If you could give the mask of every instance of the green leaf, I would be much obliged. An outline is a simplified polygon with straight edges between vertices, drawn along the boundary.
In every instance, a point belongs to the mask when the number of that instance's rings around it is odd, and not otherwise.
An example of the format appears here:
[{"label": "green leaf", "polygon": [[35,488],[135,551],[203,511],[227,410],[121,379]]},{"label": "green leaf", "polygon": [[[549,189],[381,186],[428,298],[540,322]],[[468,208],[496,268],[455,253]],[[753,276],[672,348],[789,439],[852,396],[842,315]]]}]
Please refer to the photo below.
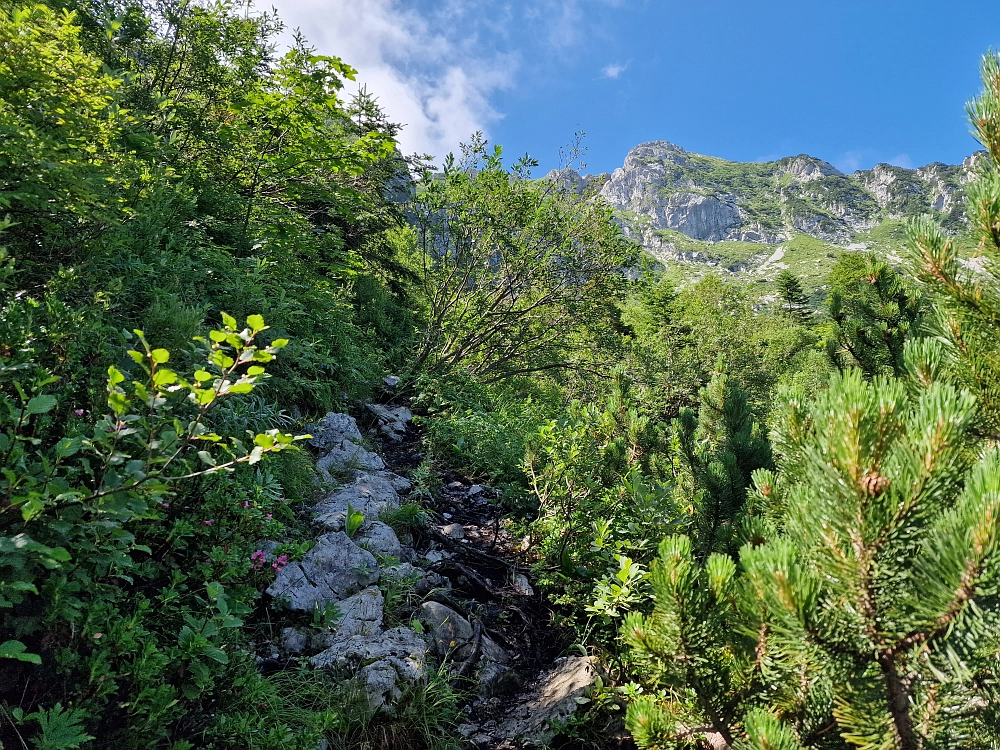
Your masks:
[{"label": "green leaf", "polygon": [[83,445],[83,438],[78,436],[73,438],[63,438],[59,440],[55,447],[56,452],[59,457],[68,457],[77,453]]},{"label": "green leaf", "polygon": [[27,653],[27,648],[21,641],[7,641],[0,644],[0,658],[9,658],[38,665],[42,664],[40,655]]},{"label": "green leaf", "polygon": [[117,385],[125,380],[124,376],[114,365],[108,367],[108,380],[109,386]]},{"label": "green leaf", "polygon": [[46,413],[52,410],[57,404],[57,400],[55,396],[49,395],[41,395],[33,397],[29,400],[26,406],[26,413],[29,415]]},{"label": "green leaf", "polygon": [[161,369],[157,370],[153,379],[154,383],[157,387],[161,387],[177,383],[178,377],[174,371],[162,367]]},{"label": "green leaf", "polygon": [[62,704],[57,704],[49,710],[42,709],[35,713],[29,714],[26,719],[37,721],[41,729],[40,735],[35,737],[35,747],[39,750],[72,750],[95,738],[85,732],[81,725],[87,716],[85,711],[77,709],[63,709]]},{"label": "green leaf", "polygon": [[202,383],[211,380],[213,376],[205,370],[200,369],[194,372],[194,377],[197,382]]},{"label": "green leaf", "polygon": [[247,320],[247,324],[255,334],[256,333],[266,328],[263,317],[258,314],[248,316]]},{"label": "green leaf", "polygon": [[126,353],[138,364],[141,364],[144,359],[144,355],[140,352],[136,350],[130,350]]},{"label": "green leaf", "polygon": [[228,664],[229,661],[228,656],[225,651],[217,647],[209,646],[204,649],[205,656],[221,664]]},{"label": "green leaf", "polygon": [[237,327],[237,323],[236,319],[227,313],[223,312],[221,315],[224,325],[231,330],[235,330]]},{"label": "green leaf", "polygon": [[152,350],[150,357],[155,364],[164,364],[169,360],[170,354],[166,349],[159,348]]},{"label": "green leaf", "polygon": [[248,367],[247,374],[250,377],[257,377],[265,372],[265,368],[258,365]]},{"label": "green leaf", "polygon": [[280,338],[275,340],[270,344],[270,348],[275,349],[279,349],[285,347],[289,343],[288,339]]}]

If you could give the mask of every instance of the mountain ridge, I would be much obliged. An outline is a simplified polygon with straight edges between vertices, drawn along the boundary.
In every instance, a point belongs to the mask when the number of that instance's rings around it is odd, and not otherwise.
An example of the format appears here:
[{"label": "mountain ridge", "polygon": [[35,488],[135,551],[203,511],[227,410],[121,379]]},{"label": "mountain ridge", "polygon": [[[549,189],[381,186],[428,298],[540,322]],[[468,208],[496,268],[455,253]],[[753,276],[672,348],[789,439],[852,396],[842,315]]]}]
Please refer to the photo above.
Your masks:
[{"label": "mountain ridge", "polygon": [[670,229],[695,240],[710,242],[735,241],[770,244],[788,241],[797,231],[837,245],[849,245],[858,233],[870,230],[886,219],[903,218],[925,212],[938,213],[943,224],[954,230],[960,229],[963,187],[977,158],[975,153],[958,166],[935,162],[912,170],[884,163],[846,175],[824,160],[803,153],[767,162],[738,162],[690,152],[668,141],[648,141],[632,148],[621,166],[609,174],[582,175],[572,169],[554,170],[546,176],[577,192],[593,187],[620,213],[627,233],[657,255],[670,252],[662,232]]}]

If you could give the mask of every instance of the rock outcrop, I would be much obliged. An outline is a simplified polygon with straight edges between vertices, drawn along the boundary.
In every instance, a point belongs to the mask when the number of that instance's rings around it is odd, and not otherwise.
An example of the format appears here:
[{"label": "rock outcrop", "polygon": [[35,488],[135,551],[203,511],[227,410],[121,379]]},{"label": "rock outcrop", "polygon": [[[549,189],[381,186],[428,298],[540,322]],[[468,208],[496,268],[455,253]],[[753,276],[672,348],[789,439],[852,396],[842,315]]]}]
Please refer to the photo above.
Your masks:
[{"label": "rock outcrop", "polygon": [[626,234],[636,239],[658,260],[714,264],[710,253],[680,249],[670,236],[671,231],[703,243],[730,241],[777,244],[800,232],[836,244],[849,245],[857,233],[869,230],[883,220],[937,211],[944,222],[959,223],[964,185],[976,161],[974,156],[955,166],[936,163],[914,170],[884,164],[846,176],[830,163],[805,154],[769,162],[735,162],[693,153],[667,141],[652,141],[632,148],[622,166],[609,175],[589,176],[567,169],[550,172],[546,179],[573,193],[583,194],[592,186],[600,186],[599,194],[616,209]]},{"label": "rock outcrop", "polygon": [[[381,455],[365,447],[365,440],[355,420],[346,414],[329,414],[312,428],[311,444],[320,452],[317,465],[325,479],[345,482],[312,507],[312,523],[322,532],[304,557],[283,567],[266,591],[278,604],[299,612],[323,612],[333,625],[319,629],[285,627],[274,645],[269,662],[274,662],[281,650],[287,655],[308,655],[311,667],[351,674],[363,685],[373,708],[391,711],[406,685],[426,681],[429,661],[445,662],[464,677],[474,669],[483,676],[483,691],[497,690],[504,682],[509,655],[483,631],[481,625],[434,601],[424,603],[418,617],[424,624],[423,634],[412,627],[385,628],[385,597],[377,584],[381,581],[409,581],[417,591],[429,592],[433,588],[448,590],[452,583],[435,571],[417,565],[433,566],[432,557],[419,558],[411,548],[404,549],[394,530],[379,517],[398,508],[411,483],[387,470]],[[412,415],[405,408],[368,405],[383,439],[396,440],[404,436]],[[350,511],[362,512],[364,519],[350,538],[344,530]],[[412,561],[395,564],[383,571],[378,561],[405,557]],[[437,560],[448,559],[442,551]]]}]

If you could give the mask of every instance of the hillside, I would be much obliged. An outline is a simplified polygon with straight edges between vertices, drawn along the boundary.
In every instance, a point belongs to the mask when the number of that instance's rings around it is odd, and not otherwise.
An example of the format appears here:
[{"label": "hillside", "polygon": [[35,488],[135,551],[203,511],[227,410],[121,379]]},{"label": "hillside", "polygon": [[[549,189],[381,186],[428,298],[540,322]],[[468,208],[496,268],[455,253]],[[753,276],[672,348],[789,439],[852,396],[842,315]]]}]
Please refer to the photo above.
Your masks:
[{"label": "hillside", "polygon": [[903,219],[925,213],[934,214],[945,228],[958,233],[964,229],[964,187],[977,156],[970,156],[960,166],[934,163],[912,170],[883,163],[847,176],[825,161],[805,154],[769,162],[739,162],[693,153],[663,140],[636,145],[613,174],[581,175],[568,168],[547,175],[577,193],[592,188],[616,209],[628,235],[638,240],[650,255],[683,277],[700,276],[708,267],[756,279],[764,285],[785,267],[799,275],[808,291],[817,291],[834,259],[843,251],[873,250],[894,261],[901,248]]}]

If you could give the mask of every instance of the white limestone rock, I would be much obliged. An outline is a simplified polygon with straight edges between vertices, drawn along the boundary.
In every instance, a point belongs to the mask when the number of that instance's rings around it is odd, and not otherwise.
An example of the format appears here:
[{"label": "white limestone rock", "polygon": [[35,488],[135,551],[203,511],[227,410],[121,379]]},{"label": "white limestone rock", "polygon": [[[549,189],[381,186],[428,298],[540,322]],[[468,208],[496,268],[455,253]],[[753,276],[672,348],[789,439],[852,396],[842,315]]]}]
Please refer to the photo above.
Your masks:
[{"label": "white limestone rock", "polygon": [[379,580],[380,569],[372,553],[362,549],[342,532],[324,534],[318,538],[316,545],[303,557],[302,561],[290,563],[281,570],[266,591],[270,596],[286,602],[289,608],[300,611],[313,611],[315,607],[339,602]]}]

